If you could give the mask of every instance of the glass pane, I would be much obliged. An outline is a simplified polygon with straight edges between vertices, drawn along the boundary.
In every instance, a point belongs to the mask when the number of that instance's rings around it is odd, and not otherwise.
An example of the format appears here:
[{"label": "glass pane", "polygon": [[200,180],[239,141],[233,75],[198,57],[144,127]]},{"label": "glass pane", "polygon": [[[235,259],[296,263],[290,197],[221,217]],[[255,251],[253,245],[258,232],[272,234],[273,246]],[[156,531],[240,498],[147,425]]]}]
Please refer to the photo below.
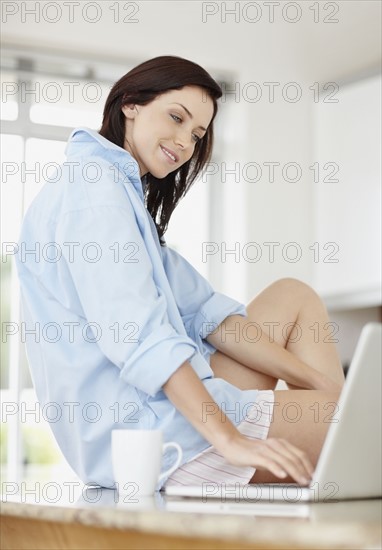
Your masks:
[{"label": "glass pane", "polygon": [[11,264],[12,260],[10,256],[1,258],[1,313],[0,311],[2,327],[2,341],[0,359],[1,362],[0,367],[0,389],[9,388],[9,341],[11,337],[12,327],[10,323],[11,293]]},{"label": "glass pane", "polygon": [[58,482],[62,480],[69,481],[80,481],[68,464],[57,443],[52,432],[49,419],[54,420],[54,416],[60,412],[53,407],[45,409],[39,405],[34,389],[25,389],[21,392],[20,399],[20,408],[23,420],[21,427],[22,448],[22,461],[24,468],[22,478],[27,481],[49,481],[54,480]]},{"label": "glass pane", "polygon": [[2,134],[0,138],[0,146],[2,153],[1,213],[0,231],[1,243],[1,313],[2,327],[4,331],[2,340],[1,353],[0,387],[9,388],[9,366],[11,346],[18,348],[18,341],[11,341],[17,337],[12,335],[12,323],[17,323],[18,319],[16,313],[18,298],[16,284],[16,269],[14,261],[15,244],[18,240],[22,216],[23,188],[20,175],[22,167],[23,150],[24,144],[21,136]]},{"label": "glass pane", "polygon": [[[54,480],[58,483],[63,482],[77,482],[74,488],[82,484],[77,476],[65,459],[55,439],[50,425],[49,418],[54,419],[55,409],[51,408],[49,412],[39,405],[34,389],[25,389],[21,391],[17,417],[19,421],[17,427],[20,431],[21,443],[20,447],[21,477],[27,489],[29,480],[32,488],[34,483]],[[7,451],[9,447],[9,439],[12,435],[11,430],[16,427],[14,423],[15,417],[10,405],[13,401],[9,390],[1,390],[1,397],[2,403],[9,403],[7,413],[3,415],[0,425],[1,445],[0,459],[1,475],[2,482],[15,482],[11,472],[11,465],[7,466]]]},{"label": "glass pane", "polygon": [[0,144],[2,159],[1,198],[1,242],[17,241],[22,217],[22,210],[23,190],[21,173],[23,168],[23,137],[15,135],[3,134],[0,137]]},{"label": "glass pane", "polygon": [[[29,83],[24,83],[26,92],[33,101],[30,112],[30,117],[33,123],[54,125],[74,128],[80,126],[90,127],[96,129],[100,128],[102,121],[102,114],[105,101],[110,90],[110,86],[91,81],[70,79],[51,78],[39,76]],[[29,93],[33,89],[33,94]]]},{"label": "glass pane", "polygon": [[[187,194],[179,203],[173,213],[167,230],[164,237],[168,246],[174,249],[187,259],[198,272],[203,276],[208,278],[208,264],[203,262],[202,251],[203,244],[208,234],[208,213],[209,203],[208,186],[199,178],[192,186]],[[197,218],[197,223],[195,223],[195,215]]]},{"label": "glass pane", "polygon": [[5,104],[2,99],[1,106],[1,115],[0,115],[2,120],[6,120],[13,121],[17,120],[18,116],[18,106],[16,102],[11,100],[9,100]]},{"label": "glass pane", "polygon": [[31,107],[30,114],[32,122],[40,124],[49,124],[73,128],[80,127],[87,127],[97,129],[101,127],[101,113],[93,112],[88,112],[78,109],[59,107],[58,106],[54,107],[47,105],[35,105]]},{"label": "glass pane", "polygon": [[[20,177],[24,148],[24,141],[21,136],[2,134],[0,138],[0,148],[2,155],[1,197],[1,229],[0,233],[1,241],[1,307],[2,335],[0,381],[2,403],[7,402],[15,405],[15,392],[9,389],[12,385],[14,391],[19,369],[18,353],[20,348],[18,331],[19,323],[19,301],[18,284],[14,259],[15,245],[18,239],[22,217],[23,185]],[[8,453],[15,457],[15,449],[17,445],[17,420],[7,419],[3,415],[0,427],[1,433],[1,476],[7,473]]]},{"label": "glass pane", "polygon": [[0,83],[1,81],[1,92],[0,115],[2,120],[6,120],[13,121],[18,118],[18,98],[19,84],[17,83],[17,79],[14,73],[3,71],[1,74]]}]

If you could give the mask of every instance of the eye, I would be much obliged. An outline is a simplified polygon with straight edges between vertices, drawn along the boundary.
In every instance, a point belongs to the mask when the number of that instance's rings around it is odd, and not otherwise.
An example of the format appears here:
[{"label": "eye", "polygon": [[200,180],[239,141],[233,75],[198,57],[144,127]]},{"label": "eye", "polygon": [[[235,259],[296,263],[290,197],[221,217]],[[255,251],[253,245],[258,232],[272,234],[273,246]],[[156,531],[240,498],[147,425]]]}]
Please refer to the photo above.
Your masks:
[{"label": "eye", "polygon": [[[171,118],[177,123],[181,123],[183,121],[182,118],[175,114],[170,113]],[[197,143],[203,138],[196,134],[192,134],[192,139],[193,139],[195,143]]]}]

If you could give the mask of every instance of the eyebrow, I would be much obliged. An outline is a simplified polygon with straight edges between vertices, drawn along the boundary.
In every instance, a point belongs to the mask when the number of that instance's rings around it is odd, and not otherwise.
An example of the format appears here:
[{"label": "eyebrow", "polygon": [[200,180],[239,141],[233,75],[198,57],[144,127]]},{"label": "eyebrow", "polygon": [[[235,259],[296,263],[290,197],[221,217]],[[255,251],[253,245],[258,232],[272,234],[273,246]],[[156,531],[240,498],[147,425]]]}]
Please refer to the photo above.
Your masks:
[{"label": "eyebrow", "polygon": [[[173,103],[179,105],[180,105],[186,112],[191,119],[193,119],[193,116],[187,108],[182,104],[178,103]],[[207,131],[206,128],[205,128],[201,126],[197,127],[206,132]]]}]

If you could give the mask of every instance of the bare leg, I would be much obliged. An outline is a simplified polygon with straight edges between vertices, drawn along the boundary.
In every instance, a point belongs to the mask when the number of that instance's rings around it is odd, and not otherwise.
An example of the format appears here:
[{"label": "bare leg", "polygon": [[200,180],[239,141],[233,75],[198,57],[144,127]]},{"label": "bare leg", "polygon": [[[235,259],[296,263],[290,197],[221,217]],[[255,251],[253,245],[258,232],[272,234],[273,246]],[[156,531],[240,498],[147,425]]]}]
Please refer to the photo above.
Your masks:
[{"label": "bare leg", "polygon": [[[288,390],[284,391],[275,391],[275,404],[273,417],[268,436],[285,439],[307,453],[313,465],[316,466],[318,458],[335,410],[338,394],[333,394],[316,390]],[[290,477],[281,480],[269,472],[257,470],[251,480],[252,483],[294,482]]]},{"label": "bare leg", "polygon": [[[342,367],[331,335],[337,327],[330,323],[326,308],[317,294],[307,285],[295,279],[283,279],[273,283],[252,300],[247,307],[248,321],[257,323],[275,345],[281,346],[310,366],[322,372],[342,386],[344,379]],[[303,390],[295,388],[288,391],[276,391],[274,414],[268,437],[283,438],[306,452],[315,467],[330,424],[330,418],[338,398],[338,394],[312,390]],[[242,389],[274,389],[278,380],[243,365],[221,352],[217,352],[211,356],[210,364],[216,376],[221,377]],[[257,470],[251,481],[257,483],[280,482],[280,479],[265,471]],[[282,482],[293,482],[290,477]]]},{"label": "bare leg", "polygon": [[247,308],[249,320],[257,322],[265,333],[273,340],[296,356],[306,364],[325,374],[342,386],[344,379],[343,369],[335,346],[337,326],[330,322],[327,311],[321,299],[313,289],[304,283],[296,279],[284,278],[272,284],[251,301]]},{"label": "bare leg", "polygon": [[[342,386],[344,379],[343,370],[335,346],[333,333],[336,328],[335,324],[330,322],[325,306],[314,290],[304,283],[295,279],[286,278],[275,282],[262,291],[247,307],[248,319],[249,323],[257,323],[272,342],[276,345],[281,346],[307,364],[328,376]],[[211,358],[211,366],[216,376],[221,377],[243,389],[255,388],[260,389],[274,389],[278,380],[248,368],[218,350]]]}]

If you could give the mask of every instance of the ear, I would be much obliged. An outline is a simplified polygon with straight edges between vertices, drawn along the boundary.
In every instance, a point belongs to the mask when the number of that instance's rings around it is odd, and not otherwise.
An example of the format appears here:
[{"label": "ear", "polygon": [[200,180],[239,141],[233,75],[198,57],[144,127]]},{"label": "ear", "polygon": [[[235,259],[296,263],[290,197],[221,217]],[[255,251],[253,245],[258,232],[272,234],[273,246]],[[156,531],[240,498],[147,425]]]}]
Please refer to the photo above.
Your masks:
[{"label": "ear", "polygon": [[125,104],[127,105],[123,105],[121,109],[123,113],[127,119],[134,119],[137,113],[137,111],[135,105],[136,104]]}]

